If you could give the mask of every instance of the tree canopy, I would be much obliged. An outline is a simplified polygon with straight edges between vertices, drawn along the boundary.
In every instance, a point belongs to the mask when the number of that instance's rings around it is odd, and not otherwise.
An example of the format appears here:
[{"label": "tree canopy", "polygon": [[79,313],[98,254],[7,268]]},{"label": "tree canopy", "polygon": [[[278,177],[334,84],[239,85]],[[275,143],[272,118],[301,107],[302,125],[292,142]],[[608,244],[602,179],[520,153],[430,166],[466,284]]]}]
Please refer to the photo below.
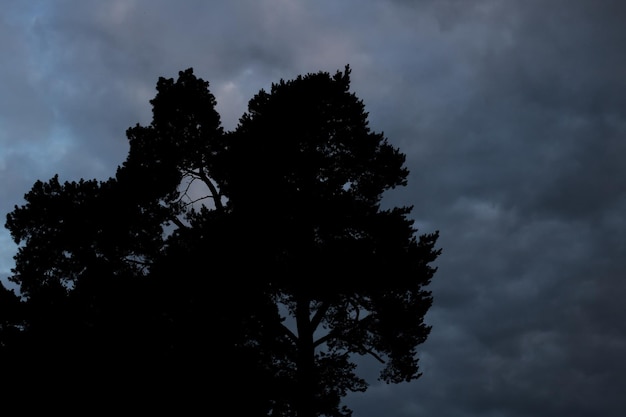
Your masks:
[{"label": "tree canopy", "polygon": [[[24,204],[8,214],[6,225],[19,247],[11,281],[18,285],[23,299],[17,316],[2,312],[2,347],[5,355],[18,355],[23,368],[35,373],[55,365],[83,380],[101,381],[104,374],[118,381],[108,388],[94,382],[91,389],[103,394],[118,393],[136,383],[146,383],[152,399],[161,391],[181,393],[189,403],[205,404],[210,391],[212,409],[228,398],[245,398],[245,415],[297,416],[347,416],[352,412],[340,402],[349,391],[366,391],[367,382],[356,374],[355,355],[370,355],[381,362],[380,379],[393,384],[419,378],[417,347],[427,339],[430,329],[423,319],[433,300],[427,288],[435,272],[437,232],[418,235],[410,217],[411,207],[381,208],[384,191],[407,184],[406,157],[381,134],[370,130],[364,104],[350,89],[350,67],[342,71],[313,73],[277,83],[253,96],[234,131],[224,132],[208,82],[196,77],[191,68],[180,72],[177,79],[158,79],[151,125],[136,125],[126,131],[130,146],[127,159],[107,181],[87,180],[61,183],[58,177],[35,183]],[[208,388],[212,381],[218,381],[220,389]]]}]

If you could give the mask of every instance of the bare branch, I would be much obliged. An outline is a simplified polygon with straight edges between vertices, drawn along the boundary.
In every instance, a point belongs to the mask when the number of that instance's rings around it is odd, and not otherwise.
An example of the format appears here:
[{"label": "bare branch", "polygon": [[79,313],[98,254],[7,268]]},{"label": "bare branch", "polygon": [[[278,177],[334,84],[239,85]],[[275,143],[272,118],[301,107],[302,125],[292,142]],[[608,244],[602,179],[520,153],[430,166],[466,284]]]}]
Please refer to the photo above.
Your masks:
[{"label": "bare branch", "polygon": [[[192,175],[188,175],[192,177],[192,178],[188,183],[183,193],[181,193],[181,197],[176,201],[179,202],[184,198],[182,197],[188,196],[188,192],[191,186],[196,179],[198,179],[198,178]],[[188,174],[187,172],[186,174]]]},{"label": "bare branch", "polygon": [[192,205],[197,202],[208,198],[212,198],[212,196],[204,196],[202,197],[201,197],[184,204],[185,207]]},{"label": "bare branch", "polygon": [[218,211],[222,211],[224,209],[223,205],[221,201],[221,195],[214,183],[206,173],[203,168],[199,168],[198,172],[190,170],[182,170],[183,174],[192,177],[192,179],[188,185],[185,191],[184,195],[186,195],[192,182],[196,179],[201,180],[209,189],[211,195],[204,198],[212,198],[214,202],[215,206]]}]

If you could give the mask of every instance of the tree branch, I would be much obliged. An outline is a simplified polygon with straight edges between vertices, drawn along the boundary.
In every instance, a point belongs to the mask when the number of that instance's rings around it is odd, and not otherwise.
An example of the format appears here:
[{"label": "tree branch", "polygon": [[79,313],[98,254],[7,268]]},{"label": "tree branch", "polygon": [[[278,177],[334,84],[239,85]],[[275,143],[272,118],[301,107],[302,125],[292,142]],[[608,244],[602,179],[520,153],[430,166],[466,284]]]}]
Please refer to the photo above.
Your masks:
[{"label": "tree branch", "polygon": [[[224,209],[223,203],[221,201],[221,195],[211,180],[202,167],[199,167],[198,172],[186,170],[185,169],[184,174],[189,175],[195,179],[200,179],[208,187],[211,194],[211,198],[213,199],[215,206],[218,211],[223,211]],[[185,192],[189,189],[190,183]]]},{"label": "tree branch", "polygon": [[322,344],[327,342],[327,341],[336,337],[339,332],[332,329],[330,332],[323,336],[313,342],[313,346],[316,347]]},{"label": "tree branch", "polygon": [[183,197],[188,196],[188,192],[193,182],[198,178],[194,176],[196,175],[189,175],[192,177],[190,181],[188,183],[183,193],[181,193],[181,195],[177,201],[178,202],[182,201]]},{"label": "tree branch", "polygon": [[170,216],[169,220],[181,229],[185,229],[189,227],[187,226],[180,221],[181,220],[174,216]]},{"label": "tree branch", "polygon": [[[351,342],[345,339],[342,339],[354,348],[351,350],[355,353],[363,354],[363,352],[370,355],[382,364],[386,363],[384,359],[379,356],[376,352],[371,349],[367,348],[363,345],[358,345]],[[314,342],[314,348],[322,344],[335,337],[332,331],[330,333],[322,337]]]},{"label": "tree branch", "polygon": [[311,320],[311,324],[313,331],[315,331],[324,317],[330,307],[330,302],[326,302],[316,310],[315,314]]},{"label": "tree branch", "polygon": [[280,326],[283,333],[287,338],[295,344],[297,343],[298,337],[287,327],[285,325],[281,323]]},{"label": "tree branch", "polygon": [[197,202],[208,198],[213,198],[210,196],[204,196],[199,198],[198,198],[194,200],[189,201],[189,202],[184,204],[185,208],[186,207],[193,204]]},{"label": "tree branch", "polygon": [[[345,338],[341,338],[341,332],[335,328],[325,335],[313,342],[315,347],[316,347],[334,338],[341,339],[348,343],[353,344]],[[369,315],[359,320],[353,325],[353,328],[358,327],[362,327],[364,323],[371,321],[373,317],[372,315]]]},{"label": "tree branch", "polygon": [[365,352],[373,357],[379,362],[382,364],[384,364],[386,363],[384,359],[383,359],[370,349],[365,349],[367,348],[362,347],[364,352]]}]

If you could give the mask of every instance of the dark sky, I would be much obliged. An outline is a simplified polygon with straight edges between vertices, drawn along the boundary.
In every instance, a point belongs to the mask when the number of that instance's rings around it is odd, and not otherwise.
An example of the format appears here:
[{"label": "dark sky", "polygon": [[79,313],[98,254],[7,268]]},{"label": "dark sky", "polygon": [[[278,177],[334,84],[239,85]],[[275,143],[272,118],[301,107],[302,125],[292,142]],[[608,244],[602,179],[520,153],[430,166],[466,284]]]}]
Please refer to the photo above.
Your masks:
[{"label": "dark sky", "polygon": [[[426,319],[434,330],[420,350],[423,378],[410,384],[384,385],[373,380],[369,392],[347,398],[357,417],[490,417],[585,416],[624,417],[626,410],[626,162],[626,2],[605,0],[426,0],[368,1],[238,0],[234,1],[86,0],[3,0],[0,22],[0,210],[3,218],[38,179],[47,180],[57,172],[62,180],[110,177],[125,159],[128,147],[124,131],[136,123],[148,124],[158,76],[174,77],[188,67],[210,82],[226,129],[233,129],[252,95],[273,82],[309,72],[342,70],[347,63],[352,67],[352,89],[366,104],[372,130],[381,131],[407,155],[410,185],[387,196],[386,205],[414,204],[413,216],[422,233],[440,230],[443,251],[432,286],[435,302]],[[0,275],[7,277],[16,248],[5,229],[0,232]],[[374,363],[363,361],[362,372],[375,377]]]}]

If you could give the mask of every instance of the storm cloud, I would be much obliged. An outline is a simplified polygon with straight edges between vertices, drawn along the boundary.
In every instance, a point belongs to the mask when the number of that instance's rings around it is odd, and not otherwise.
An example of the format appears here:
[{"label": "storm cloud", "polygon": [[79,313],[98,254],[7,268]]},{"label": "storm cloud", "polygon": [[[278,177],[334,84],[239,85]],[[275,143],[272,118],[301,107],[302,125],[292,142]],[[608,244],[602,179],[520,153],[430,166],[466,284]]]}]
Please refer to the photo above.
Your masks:
[{"label": "storm cloud", "polygon": [[[622,416],[626,407],[626,364],[621,357],[626,349],[626,282],[623,277],[626,266],[626,128],[626,3],[620,1],[562,0],[457,1],[453,0],[306,2],[284,0],[244,1],[20,1],[6,1],[0,19],[0,48],[4,61],[0,69],[0,210],[6,215],[38,179],[47,180],[58,172],[62,180],[110,177],[129,151],[124,131],[136,123],[148,123],[157,77],[175,77],[179,71],[193,66],[195,74],[209,81],[226,129],[233,129],[252,95],[275,82],[309,72],[342,70],[347,63],[352,67],[352,89],[365,103],[372,129],[383,133],[408,156],[409,186],[390,192],[384,204],[414,206],[412,215],[422,233],[440,230],[442,252],[431,288],[435,302],[426,319],[433,327],[428,341],[419,349],[423,377],[411,384],[387,385],[376,382],[375,362],[364,358],[360,367],[372,384],[368,392],[347,397],[356,417],[442,416],[451,417]],[[0,233],[0,275],[9,276],[15,249],[6,231]]]}]

